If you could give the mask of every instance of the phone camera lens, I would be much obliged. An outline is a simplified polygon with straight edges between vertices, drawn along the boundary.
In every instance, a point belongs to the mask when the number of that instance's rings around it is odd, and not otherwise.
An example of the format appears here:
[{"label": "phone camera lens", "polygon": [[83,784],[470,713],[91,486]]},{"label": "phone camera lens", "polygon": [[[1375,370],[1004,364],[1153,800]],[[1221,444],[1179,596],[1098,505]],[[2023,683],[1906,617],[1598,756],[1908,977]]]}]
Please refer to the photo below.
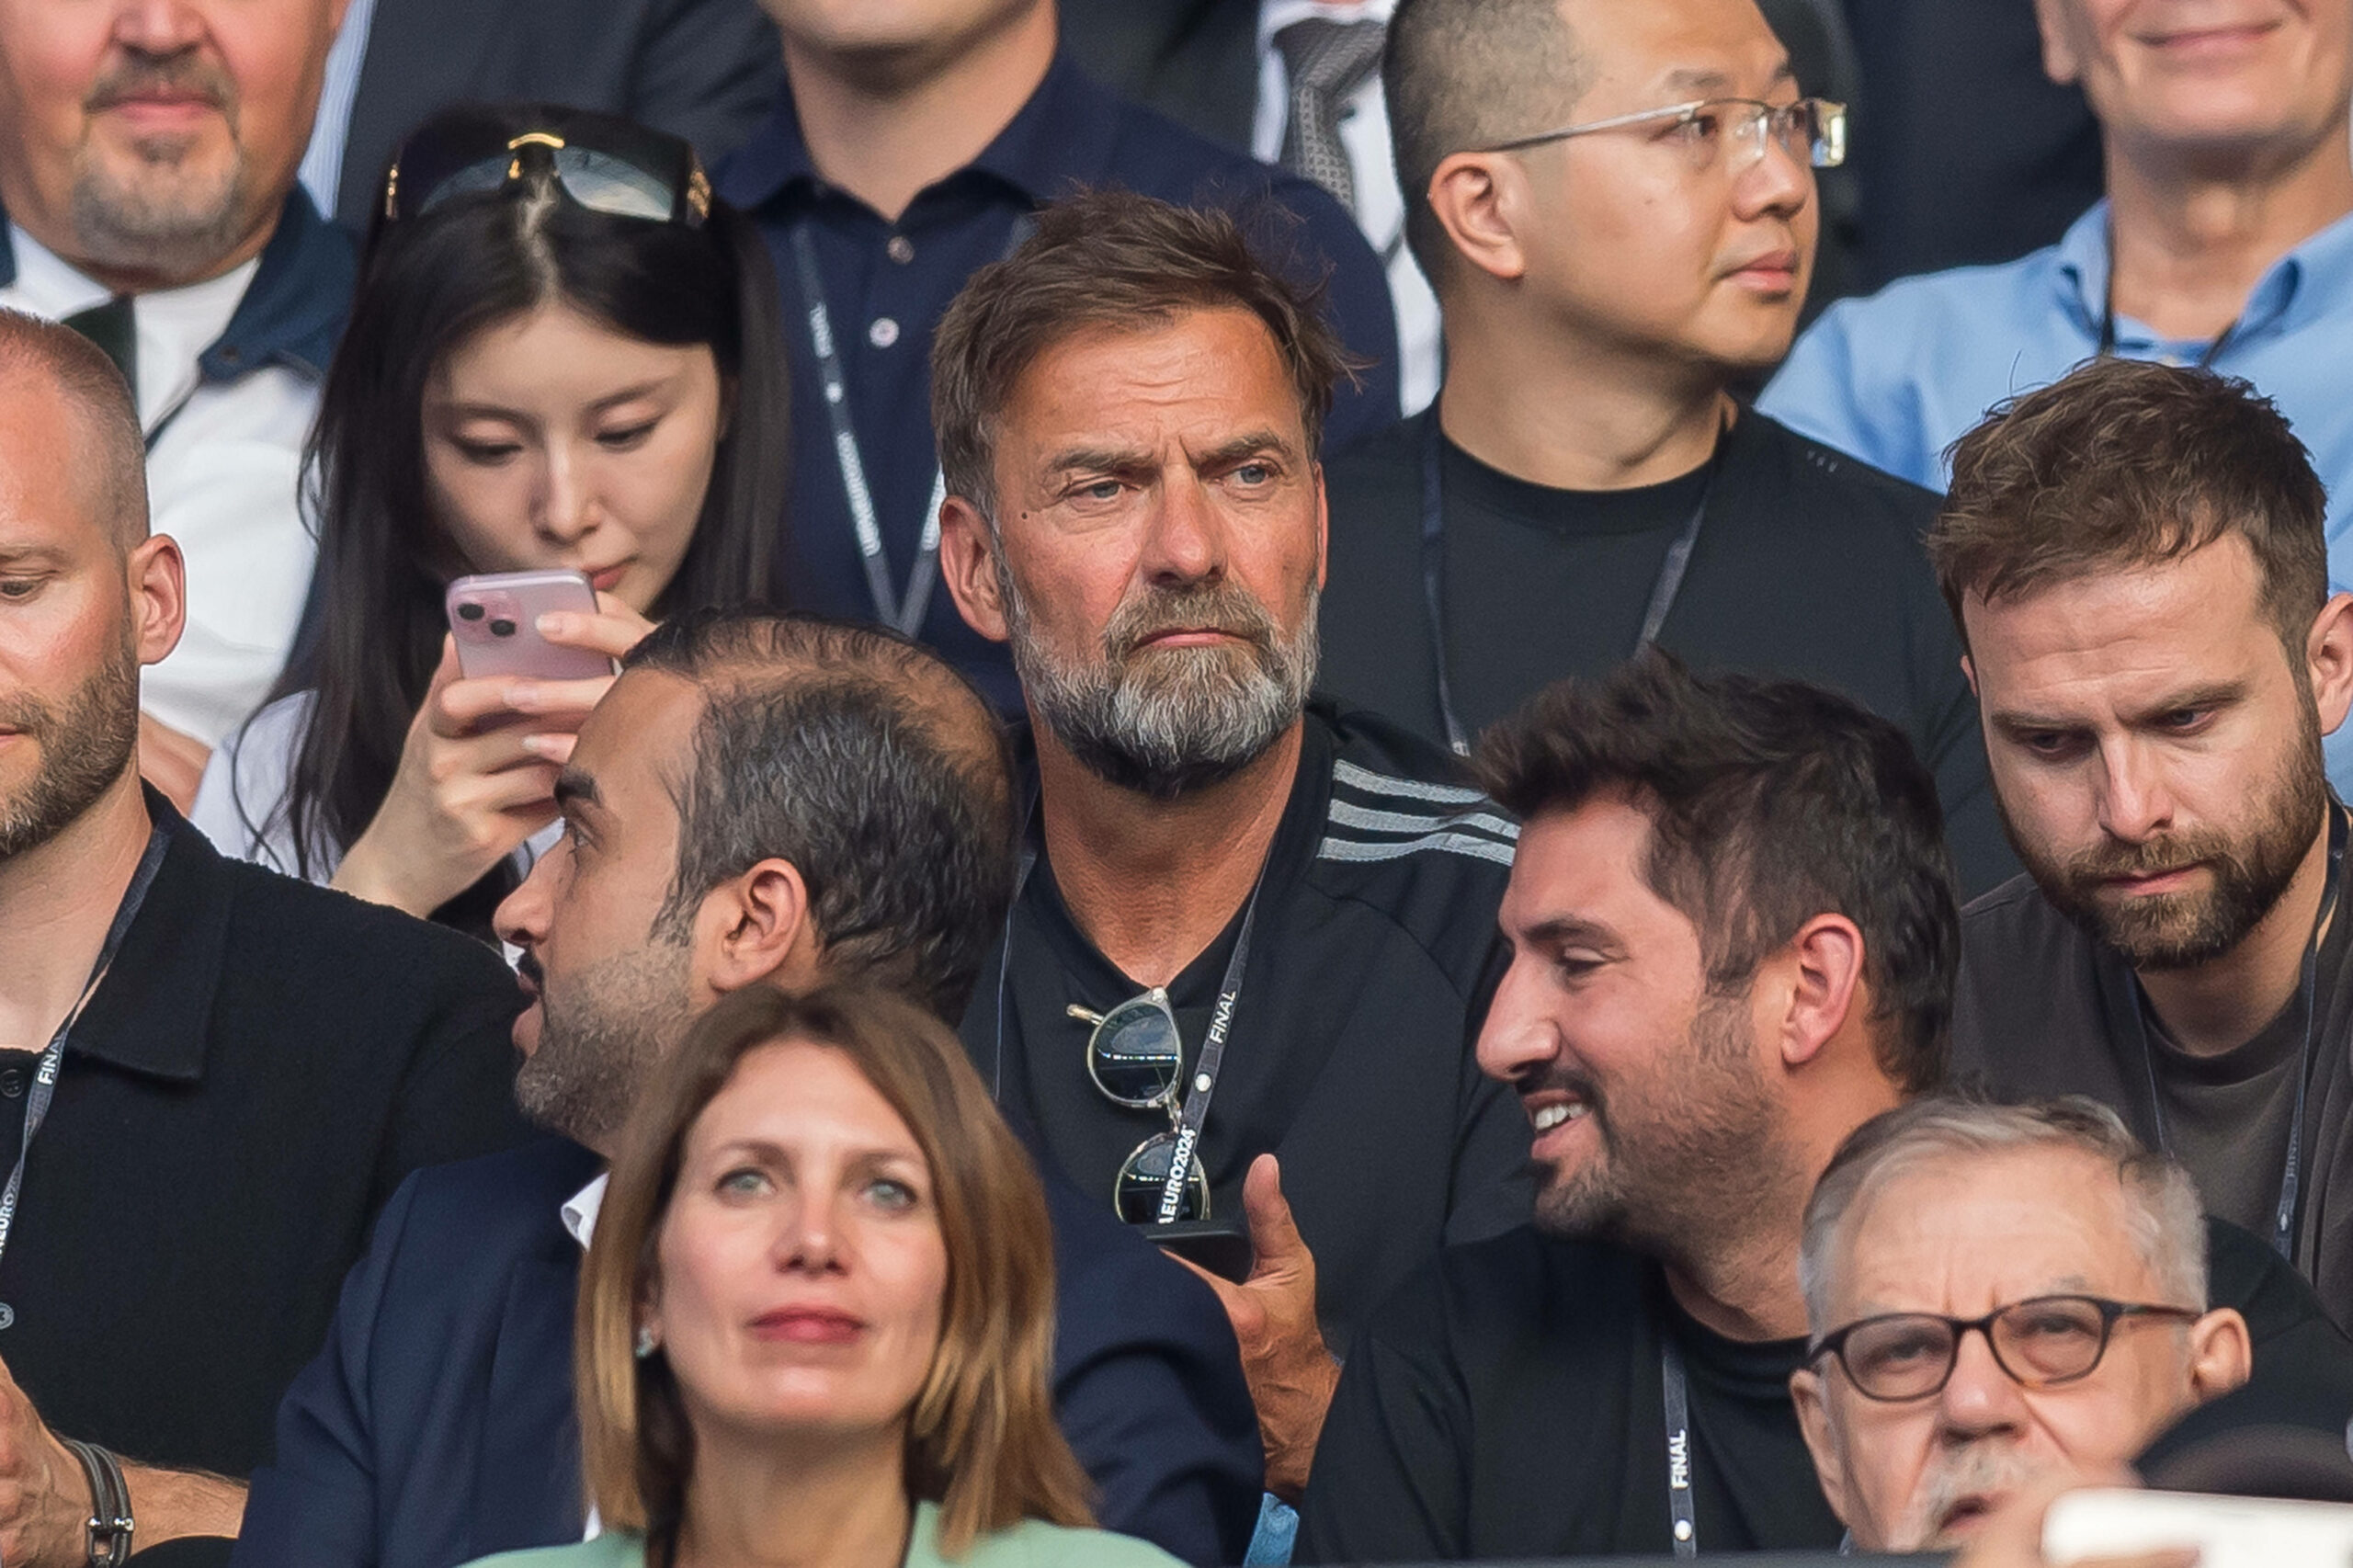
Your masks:
[{"label": "phone camera lens", "polygon": [[463,602],[458,608],[457,612],[460,619],[470,621],[480,621],[486,612],[481,604],[473,602]]},{"label": "phone camera lens", "polygon": [[516,623],[510,619],[499,619],[492,620],[489,624],[489,630],[494,636],[502,638],[513,636],[517,630]]}]

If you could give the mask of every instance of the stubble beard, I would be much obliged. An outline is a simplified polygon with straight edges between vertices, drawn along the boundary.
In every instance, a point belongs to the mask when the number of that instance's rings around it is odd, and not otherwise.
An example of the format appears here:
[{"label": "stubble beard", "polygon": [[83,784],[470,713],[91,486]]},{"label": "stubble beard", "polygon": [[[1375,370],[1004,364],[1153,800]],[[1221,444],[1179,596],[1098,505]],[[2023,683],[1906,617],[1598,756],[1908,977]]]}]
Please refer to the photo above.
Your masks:
[{"label": "stubble beard", "polygon": [[33,739],[40,761],[35,775],[16,793],[0,797],[0,863],[47,843],[85,813],[120,778],[135,755],[139,727],[139,665],[129,628],[99,668],[60,706],[51,707],[28,696],[0,702],[0,722]]},{"label": "stubble beard", "polygon": [[88,104],[93,110],[148,87],[167,87],[198,95],[214,103],[226,122],[231,156],[223,169],[207,173],[183,167],[201,151],[201,137],[165,131],[139,137],[129,147],[135,165],[128,170],[96,155],[85,142],[74,164],[70,218],[82,260],[188,284],[212,276],[250,230],[254,172],[240,134],[236,83],[220,67],[192,56],[137,56],[97,81]]},{"label": "stubble beard", "polygon": [[[1057,742],[1106,782],[1165,801],[1232,777],[1263,755],[1300,717],[1317,672],[1319,597],[1311,585],[1297,630],[1287,635],[1258,599],[1230,583],[1206,583],[1177,589],[1151,588],[1123,603],[1104,630],[1099,659],[1086,664],[1060,659],[1038,637],[1027,605],[1000,554],[995,563],[1016,666],[1027,700]],[[1144,639],[1180,627],[1213,627],[1240,639],[1240,645],[1144,648]]]},{"label": "stubble beard", "polygon": [[612,1149],[654,1068],[693,1017],[686,949],[652,936],[642,949],[594,966],[581,978],[550,986],[542,975],[540,1025],[535,1048],[517,1068],[515,1090],[517,1105],[531,1122],[596,1150]]}]

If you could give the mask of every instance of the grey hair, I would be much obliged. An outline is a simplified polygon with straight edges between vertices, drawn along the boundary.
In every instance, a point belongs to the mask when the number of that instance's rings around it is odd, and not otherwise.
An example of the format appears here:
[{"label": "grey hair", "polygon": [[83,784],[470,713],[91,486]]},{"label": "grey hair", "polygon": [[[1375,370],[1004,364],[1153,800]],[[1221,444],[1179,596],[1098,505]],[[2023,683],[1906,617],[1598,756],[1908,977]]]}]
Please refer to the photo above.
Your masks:
[{"label": "grey hair", "polygon": [[2125,1199],[2126,1225],[2137,1250],[2158,1278],[2170,1304],[2208,1305],[2208,1259],[2204,1213],[2192,1177],[2179,1163],[2142,1144],[2109,1108],[2079,1095],[2001,1106],[1952,1094],[1924,1096],[1874,1117],[1847,1136],[1817,1184],[1804,1212],[1798,1272],[1812,1331],[1816,1335],[1828,1332],[1835,1253],[1849,1215],[1903,1173],[1940,1159],[2041,1147],[2072,1150],[2113,1167]]}]

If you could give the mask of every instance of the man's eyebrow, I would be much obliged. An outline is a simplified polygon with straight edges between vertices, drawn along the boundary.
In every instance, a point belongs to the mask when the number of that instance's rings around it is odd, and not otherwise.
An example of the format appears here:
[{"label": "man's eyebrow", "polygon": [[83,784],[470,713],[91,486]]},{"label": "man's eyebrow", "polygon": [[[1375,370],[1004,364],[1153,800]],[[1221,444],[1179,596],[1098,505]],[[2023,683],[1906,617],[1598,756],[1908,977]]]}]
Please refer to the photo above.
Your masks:
[{"label": "man's eyebrow", "polygon": [[1522,935],[1528,945],[1541,947],[1561,947],[1574,943],[1616,947],[1617,935],[1613,928],[1604,923],[1579,916],[1563,915],[1548,917],[1523,928]]},{"label": "man's eyebrow", "polygon": [[[2245,681],[2223,680],[2178,689],[2124,715],[2129,723],[2141,723],[2179,711],[2236,705],[2248,696]],[[2069,732],[2090,727],[2079,719],[2036,713],[2030,710],[2006,708],[1992,711],[1989,721],[2007,734],[2032,732]]]},{"label": "man's eyebrow", "polygon": [[65,565],[71,559],[69,552],[59,546],[42,543],[15,543],[0,540],[0,564],[16,565],[39,564]]},{"label": "man's eyebrow", "polygon": [[1276,430],[1268,427],[1237,436],[1221,443],[1199,455],[1196,466],[1206,469],[1222,468],[1256,456],[1270,454],[1290,459],[1293,450],[1292,444]]},{"label": "man's eyebrow", "polygon": [[594,776],[575,767],[566,766],[559,774],[552,789],[553,800],[559,811],[570,816],[576,808],[584,805],[593,809],[601,808],[601,798]]},{"label": "man's eyebrow", "polygon": [[1076,446],[1064,449],[1050,456],[1041,467],[1046,473],[1056,475],[1075,472],[1090,472],[1126,475],[1146,471],[1154,466],[1153,456],[1140,449],[1091,446]]},{"label": "man's eyebrow", "polygon": [[1732,77],[1721,70],[1711,68],[1683,68],[1670,73],[1665,79],[1665,86],[1670,92],[1705,97],[1727,95],[1735,85]]}]

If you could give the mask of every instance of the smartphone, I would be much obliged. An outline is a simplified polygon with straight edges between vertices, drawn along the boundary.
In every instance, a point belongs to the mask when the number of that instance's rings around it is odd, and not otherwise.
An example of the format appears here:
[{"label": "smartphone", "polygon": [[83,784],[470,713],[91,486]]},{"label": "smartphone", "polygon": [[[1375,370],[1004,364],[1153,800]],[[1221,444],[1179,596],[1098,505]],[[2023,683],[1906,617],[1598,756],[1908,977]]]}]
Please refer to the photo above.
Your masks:
[{"label": "smartphone", "polygon": [[585,574],[572,570],[545,570],[471,575],[452,581],[445,594],[445,612],[455,640],[461,674],[466,677],[517,676],[546,680],[575,680],[614,675],[613,661],[595,651],[548,643],[537,631],[538,617],[550,612],[596,613],[596,595]]},{"label": "smartphone", "polygon": [[1139,1226],[1141,1233],[1154,1244],[1221,1278],[1238,1284],[1245,1280],[1255,1262],[1255,1252],[1246,1232],[1239,1223],[1213,1221],[1196,1221]]},{"label": "smartphone", "polygon": [[2278,1568],[2284,1564],[2346,1564],[2353,1562],[2353,1505],[2118,1489],[2087,1489],[2063,1494],[2045,1513],[2043,1555],[2056,1568],[2086,1558],[2191,1546],[2200,1551],[2200,1568]]}]

